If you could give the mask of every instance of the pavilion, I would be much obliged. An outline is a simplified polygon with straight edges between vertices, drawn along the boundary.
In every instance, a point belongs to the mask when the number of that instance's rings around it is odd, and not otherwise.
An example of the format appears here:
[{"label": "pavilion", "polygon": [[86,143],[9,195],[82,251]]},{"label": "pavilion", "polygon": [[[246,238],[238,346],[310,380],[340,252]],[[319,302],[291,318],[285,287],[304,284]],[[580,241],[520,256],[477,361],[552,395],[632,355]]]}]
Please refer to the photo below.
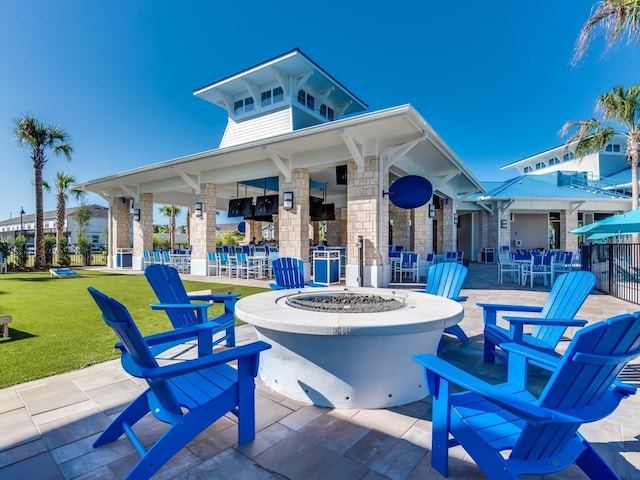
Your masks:
[{"label": "pavilion", "polygon": [[[310,243],[317,242],[318,222],[311,214],[311,197],[322,198],[323,205],[332,205],[327,221],[328,244],[346,246],[346,284],[380,287],[389,285],[391,275],[388,258],[388,244],[398,244],[417,252],[424,259],[428,252],[456,250],[459,226],[457,209],[461,200],[484,191],[483,186],[419,113],[409,104],[366,113],[367,105],[298,49],[288,52],[194,91],[194,95],[225,109],[228,114],[228,124],[219,148],[166,161],[78,184],[75,188],[97,193],[109,203],[109,262],[113,266],[118,249],[129,247],[133,237],[132,263],[133,269],[143,269],[143,251],[153,249],[153,204],[175,205],[188,208],[192,247],[191,274],[206,275],[207,252],[216,250],[216,210],[234,209],[246,199],[261,201],[278,199],[277,213],[245,216],[247,239],[261,231],[262,221],[273,221],[281,256],[299,257],[308,263]],[[393,181],[408,175],[423,176],[432,183],[434,195],[429,203],[411,210],[401,209],[390,203],[387,193]],[[360,274],[358,237],[362,237],[363,258],[362,279]]]}]

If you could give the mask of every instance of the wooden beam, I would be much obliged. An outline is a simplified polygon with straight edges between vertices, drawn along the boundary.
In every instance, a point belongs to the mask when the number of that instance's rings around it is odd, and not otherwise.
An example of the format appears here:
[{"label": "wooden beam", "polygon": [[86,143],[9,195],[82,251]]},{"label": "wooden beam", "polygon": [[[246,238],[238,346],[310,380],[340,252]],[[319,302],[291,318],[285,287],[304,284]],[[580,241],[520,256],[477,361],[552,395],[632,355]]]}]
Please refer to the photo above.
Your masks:
[{"label": "wooden beam", "polygon": [[182,179],[189,187],[193,189],[195,194],[198,195],[200,194],[200,184],[197,176],[195,180],[185,172],[178,170],[178,173]]},{"label": "wooden beam", "polygon": [[281,157],[276,152],[272,151],[265,145],[263,148],[271,159],[280,172],[284,175],[285,181],[290,182],[291,180],[291,174],[290,159],[285,159]]},{"label": "wooden beam", "polygon": [[364,172],[364,158],[362,153],[359,149],[353,136],[343,129],[340,129],[338,133],[342,138],[354,161],[357,167],[357,172]]}]

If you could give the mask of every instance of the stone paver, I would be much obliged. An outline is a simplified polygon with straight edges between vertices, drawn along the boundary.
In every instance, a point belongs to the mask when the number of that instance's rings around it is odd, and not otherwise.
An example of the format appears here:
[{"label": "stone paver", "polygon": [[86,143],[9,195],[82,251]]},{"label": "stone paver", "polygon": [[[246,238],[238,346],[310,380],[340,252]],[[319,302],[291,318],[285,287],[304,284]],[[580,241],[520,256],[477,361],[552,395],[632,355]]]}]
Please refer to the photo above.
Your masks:
[{"label": "stone paver", "polygon": [[[364,480],[441,478],[430,465],[431,401],[427,398],[407,405],[381,410],[340,410],[311,406],[286,398],[257,382],[257,434],[254,442],[238,448],[235,420],[230,414],[212,425],[163,467],[153,478],[162,479],[224,478],[230,480],[333,479]],[[131,443],[124,438],[94,450],[91,444],[105,426],[140,390],[140,386],[123,372],[117,360],[81,370],[0,390],[0,478],[69,479],[121,479],[139,458]],[[530,289],[510,284],[496,285],[496,266],[472,264],[463,293],[470,298],[464,303],[465,317],[461,325],[472,341],[464,345],[454,338],[445,338],[441,357],[490,381],[499,382],[505,378],[505,366],[482,363],[482,318],[476,302],[543,304],[549,288]],[[583,427],[583,433],[605,457],[623,479],[639,479],[640,395],[625,399],[615,413],[603,420]],[[597,293],[590,296],[576,317],[592,322],[640,309],[637,305]],[[451,450],[449,479],[485,478],[462,448]],[[144,443],[149,444],[166,430],[166,426],[147,416],[136,427]],[[640,386],[640,363],[636,361],[623,372],[624,381]],[[256,337],[252,326],[238,327],[238,341],[245,344]],[[583,478],[579,470],[573,467],[564,472],[544,477],[550,479]],[[545,376],[533,374],[531,378],[540,387]],[[267,280],[255,284],[267,286]]]}]

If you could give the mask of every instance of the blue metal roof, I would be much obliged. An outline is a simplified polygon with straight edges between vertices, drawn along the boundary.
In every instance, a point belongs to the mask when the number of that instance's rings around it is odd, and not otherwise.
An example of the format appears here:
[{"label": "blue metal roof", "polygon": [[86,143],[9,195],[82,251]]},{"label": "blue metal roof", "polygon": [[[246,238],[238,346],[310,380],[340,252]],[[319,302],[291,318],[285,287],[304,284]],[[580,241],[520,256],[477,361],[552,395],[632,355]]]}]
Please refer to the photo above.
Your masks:
[{"label": "blue metal roof", "polygon": [[[577,188],[566,184],[562,185],[559,179],[560,172],[550,172],[552,173],[540,175],[522,175],[498,184],[491,189],[487,188],[487,192],[483,194],[474,195],[475,198],[552,198],[556,199],[569,198],[581,198],[588,199],[607,198],[612,197],[603,190],[596,190],[584,188]],[[484,186],[489,187],[489,182]]]}]

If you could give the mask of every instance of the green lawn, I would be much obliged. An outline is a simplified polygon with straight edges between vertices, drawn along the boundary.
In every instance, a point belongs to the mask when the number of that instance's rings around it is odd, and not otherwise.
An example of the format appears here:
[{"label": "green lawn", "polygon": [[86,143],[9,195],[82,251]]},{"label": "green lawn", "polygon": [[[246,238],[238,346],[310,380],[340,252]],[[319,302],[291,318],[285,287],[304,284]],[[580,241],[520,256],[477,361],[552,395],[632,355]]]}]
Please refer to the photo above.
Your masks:
[{"label": "green lawn", "polygon": [[[98,308],[87,291],[87,286],[92,286],[123,303],[128,309],[144,335],[172,329],[171,324],[163,312],[150,310],[149,305],[158,301],[143,275],[134,275],[77,270],[80,274],[79,278],[63,279],[51,277],[49,273],[11,273],[0,276],[0,315],[12,315],[14,321],[9,324],[10,338],[0,338],[0,388],[77,369],[119,357],[119,352],[112,347],[117,339],[113,331],[102,322]],[[189,291],[220,287],[225,285],[191,281],[184,281],[185,287]],[[234,292],[245,296],[265,290],[260,288],[234,285]],[[213,314],[215,307],[221,311],[222,307],[217,305],[208,311]]]}]

